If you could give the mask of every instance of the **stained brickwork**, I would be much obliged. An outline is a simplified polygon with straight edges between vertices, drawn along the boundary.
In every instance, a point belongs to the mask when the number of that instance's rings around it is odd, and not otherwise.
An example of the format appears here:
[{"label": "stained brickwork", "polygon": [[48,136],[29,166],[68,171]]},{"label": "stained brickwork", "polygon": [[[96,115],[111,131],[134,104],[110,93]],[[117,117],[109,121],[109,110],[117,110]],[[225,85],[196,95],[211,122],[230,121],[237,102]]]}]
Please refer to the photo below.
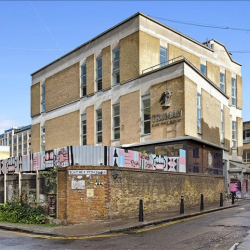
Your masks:
[{"label": "stained brickwork", "polygon": [[111,87],[112,83],[112,71],[111,73],[112,67],[111,68],[112,62],[112,53],[111,46],[108,46],[102,50],[102,85],[103,89],[106,89]]},{"label": "stained brickwork", "polygon": [[77,100],[79,99],[80,95],[80,88],[79,67],[79,62],[61,71],[46,79],[46,96],[45,100],[46,104],[46,111],[50,110]]},{"label": "stained brickwork", "polygon": [[87,134],[87,145],[94,145],[95,143],[95,114],[94,105],[93,105],[86,108],[86,118]]},{"label": "stained brickwork", "polygon": [[140,37],[139,38],[139,51],[140,61],[139,59],[140,67],[140,72],[141,74],[143,70],[160,63],[160,39],[141,31],[139,33]]},{"label": "stained brickwork", "polygon": [[223,107],[224,121],[224,147],[225,147],[229,150],[231,146],[232,133],[230,119],[230,109],[224,105]]},{"label": "stained brickwork", "polygon": [[220,137],[221,125],[220,127],[221,121],[221,106],[220,102],[207,92],[204,90],[201,91],[202,121],[202,139],[206,141],[208,141],[218,145],[221,145],[220,141]]},{"label": "stained brickwork", "polygon": [[87,57],[86,61],[86,65],[87,69],[86,68],[87,77],[86,75],[87,81],[87,95],[91,95],[94,94],[95,90],[95,58],[94,54],[88,57]]},{"label": "stained brickwork", "polygon": [[[134,218],[138,217],[138,210],[139,200],[143,198],[144,204],[144,215],[160,212],[164,212],[172,210],[179,210],[180,202],[180,196],[184,195],[185,207],[196,206],[200,204],[200,194],[203,193],[205,205],[211,203],[219,202],[220,193],[224,193],[224,178],[205,175],[197,175],[177,173],[160,172],[147,170],[121,169],[105,167],[107,174],[91,175],[86,175],[82,174],[69,176],[68,170],[72,169],[77,170],[81,169],[104,170],[104,167],[94,167],[72,166],[67,169],[67,181],[65,186],[65,175],[61,173],[63,170],[58,171],[58,186],[61,190],[58,198],[61,200],[57,203],[63,207],[58,209],[58,215],[60,215],[60,219],[67,219],[67,223],[78,223],[88,221],[127,218]],[[72,181],[83,180],[85,183],[85,189],[72,189]],[[62,192],[66,193],[66,207],[64,197]],[[116,178],[112,177],[115,170]],[[76,177],[81,175],[81,180]],[[65,206],[66,208],[66,217],[64,210]]]},{"label": "stained brickwork", "polygon": [[236,101],[237,103],[236,104],[238,109],[242,109],[242,77],[238,75],[236,77],[236,87],[237,85],[236,90],[237,99]]},{"label": "stained brickwork", "polygon": [[243,119],[239,117],[237,117],[237,154],[241,156],[243,155]]},{"label": "stained brickwork", "polygon": [[45,123],[46,139],[45,150],[48,150],[58,148],[65,146],[74,145],[79,145],[80,143],[79,139],[80,137],[80,127],[79,129],[80,118],[79,111],[75,111],[59,117],[52,119],[46,121]]},{"label": "stained brickwork", "polygon": [[35,124],[31,126],[31,135],[32,133],[31,140],[31,151],[32,153],[39,152],[41,151],[41,147],[40,149],[41,144],[40,140],[41,136],[41,127],[40,123],[36,124]]},{"label": "stained brickwork", "polygon": [[140,91],[136,91],[125,95],[120,96],[120,142],[121,144],[132,143],[140,142],[141,125],[140,110]]},{"label": "stained brickwork", "polygon": [[[156,121],[154,122],[151,118],[151,140],[155,140],[165,138],[169,138],[176,137],[184,135],[184,119],[185,115],[184,108],[184,77],[180,77],[175,79],[151,86],[150,90],[151,112],[151,117],[154,116],[160,115],[171,112],[171,114],[178,113],[179,110],[183,111],[181,116],[162,120],[163,121]],[[166,109],[162,108],[160,101],[161,95],[167,90],[171,90],[172,94],[170,101],[170,107]]]},{"label": "stained brickwork", "polygon": [[31,86],[31,117],[33,117],[38,115],[40,114],[41,98],[40,100],[41,94],[41,87],[40,82],[37,83]]},{"label": "stained brickwork", "polygon": [[139,31],[136,32],[120,40],[119,47],[120,45],[120,82],[123,83],[128,80],[137,77],[139,74]]},{"label": "stained brickwork", "polygon": [[212,81],[220,88],[220,67],[208,61],[207,62],[207,77]]},{"label": "stained brickwork", "polygon": [[66,194],[67,186],[67,177],[66,175],[67,173],[65,168],[58,168],[58,172],[57,195],[57,218],[61,220],[65,220],[67,215],[67,209],[66,205],[67,201],[67,192]]},{"label": "stained brickwork", "polygon": [[230,71],[226,70],[225,73],[226,89],[226,95],[228,95],[229,99],[229,105],[232,105],[232,75]]},{"label": "stained brickwork", "polygon": [[111,146],[111,112],[112,107],[111,104],[111,100],[108,100],[102,103],[102,112],[103,130],[103,135],[102,144],[105,146]]},{"label": "stained brickwork", "polygon": [[184,113],[185,131],[185,135],[187,135],[197,137],[197,84],[195,83],[187,77],[185,77],[184,90],[184,109],[185,115]]},{"label": "stained brickwork", "polygon": [[183,56],[191,62],[196,68],[200,69],[200,58],[197,56],[186,51],[171,44],[168,44],[168,56],[169,60],[173,59],[180,56]]}]

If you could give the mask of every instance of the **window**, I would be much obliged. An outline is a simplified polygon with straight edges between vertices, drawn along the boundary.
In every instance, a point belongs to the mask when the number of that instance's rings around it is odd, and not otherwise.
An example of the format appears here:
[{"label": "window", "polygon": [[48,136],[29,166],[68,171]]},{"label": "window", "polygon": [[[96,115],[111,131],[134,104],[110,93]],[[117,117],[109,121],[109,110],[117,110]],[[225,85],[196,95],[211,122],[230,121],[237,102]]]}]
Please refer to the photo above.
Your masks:
[{"label": "window", "polygon": [[119,48],[115,49],[113,51],[113,85],[119,84],[120,83],[120,79],[119,64]]},{"label": "window", "polygon": [[82,145],[87,145],[87,137],[86,122],[86,114],[84,114],[81,116],[82,122]]},{"label": "window", "polygon": [[22,145],[19,145],[18,148],[20,150],[22,150]]},{"label": "window", "polygon": [[16,151],[17,147],[15,145],[14,147],[14,151]]},{"label": "window", "polygon": [[13,144],[12,143],[12,140],[9,140],[9,145]]},{"label": "window", "polygon": [[225,74],[224,73],[220,73],[220,87],[223,92],[225,92]]},{"label": "window", "polygon": [[24,138],[24,140],[27,140],[27,135],[25,135]]},{"label": "window", "polygon": [[223,113],[223,109],[221,109],[221,142],[225,141],[224,140],[224,120]]},{"label": "window", "polygon": [[41,151],[45,151],[45,126],[42,126],[41,129]]},{"label": "window", "polygon": [[120,105],[118,104],[114,105],[113,106],[113,136],[114,140],[119,140],[120,138]]},{"label": "window", "polygon": [[18,141],[21,142],[22,140],[22,138],[20,137],[18,137]]},{"label": "window", "polygon": [[96,75],[97,87],[97,91],[102,90],[102,57],[98,57],[96,60]]},{"label": "window", "polygon": [[27,149],[27,144],[24,144],[24,149]]},{"label": "window", "polygon": [[206,75],[206,65],[200,64],[200,69],[203,74]]},{"label": "window", "polygon": [[87,83],[86,78],[86,63],[82,65],[81,68],[81,82],[82,96],[86,96],[87,92],[86,91],[86,81]]},{"label": "window", "polygon": [[201,94],[199,93],[197,93],[197,133],[201,133]]},{"label": "window", "polygon": [[45,104],[45,83],[44,83],[41,88],[41,93],[42,91],[41,96],[41,112],[45,112],[46,107]]},{"label": "window", "polygon": [[249,142],[250,140],[250,129],[245,129],[247,130],[243,130],[243,142]]},{"label": "window", "polygon": [[243,149],[243,162],[248,163],[250,163],[250,149]]},{"label": "window", "polygon": [[142,134],[149,134],[151,131],[150,114],[151,109],[150,106],[150,97],[149,95],[147,96],[142,97]]},{"label": "window", "polygon": [[193,158],[199,158],[199,148],[193,148]]},{"label": "window", "polygon": [[17,141],[16,138],[14,138],[14,145]]},{"label": "window", "polygon": [[102,109],[100,109],[96,111],[96,118],[97,116],[96,123],[96,129],[97,143],[101,143],[102,141]]},{"label": "window", "polygon": [[236,79],[234,78],[232,78],[232,106],[236,106]]},{"label": "window", "polygon": [[162,47],[160,49],[160,65],[163,66],[167,65],[167,49]]},{"label": "window", "polygon": [[232,146],[235,150],[237,146],[237,128],[236,121],[232,121],[232,144],[233,144]]}]

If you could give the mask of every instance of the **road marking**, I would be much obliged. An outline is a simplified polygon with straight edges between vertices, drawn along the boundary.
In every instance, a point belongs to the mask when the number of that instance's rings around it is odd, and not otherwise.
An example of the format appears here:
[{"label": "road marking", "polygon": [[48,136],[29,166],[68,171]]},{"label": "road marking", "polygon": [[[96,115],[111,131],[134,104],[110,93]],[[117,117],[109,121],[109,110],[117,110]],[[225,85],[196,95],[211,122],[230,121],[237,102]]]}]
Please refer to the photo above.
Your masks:
[{"label": "road marking", "polygon": [[235,243],[229,250],[235,250],[238,245],[239,245],[239,243]]}]

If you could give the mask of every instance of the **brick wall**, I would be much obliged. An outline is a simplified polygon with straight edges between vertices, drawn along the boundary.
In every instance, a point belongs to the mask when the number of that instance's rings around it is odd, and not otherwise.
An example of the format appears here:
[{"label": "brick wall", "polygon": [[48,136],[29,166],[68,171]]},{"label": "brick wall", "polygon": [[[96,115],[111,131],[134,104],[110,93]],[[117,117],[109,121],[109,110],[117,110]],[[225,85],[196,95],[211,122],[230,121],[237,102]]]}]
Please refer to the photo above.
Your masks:
[{"label": "brick wall", "polygon": [[120,40],[119,47],[120,45],[120,82],[123,83],[128,80],[138,76],[139,74],[139,31],[136,32]]},{"label": "brick wall", "polygon": [[203,89],[201,93],[202,119],[202,139],[213,143],[219,145],[221,145],[220,141],[221,121],[221,106],[220,102],[207,92]]},{"label": "brick wall", "polygon": [[33,153],[42,151],[41,150],[41,141],[40,143],[41,133],[40,135],[41,130],[40,123],[36,124],[31,126],[31,135],[32,133],[31,140],[31,152]]},{"label": "brick wall", "polygon": [[232,75],[230,71],[226,70],[225,71],[225,79],[226,89],[226,93],[229,97],[229,105],[232,105]]},{"label": "brick wall", "polygon": [[93,105],[86,108],[86,121],[87,137],[87,145],[94,145],[95,143],[95,114],[94,105]]},{"label": "brick wall", "polygon": [[236,105],[238,109],[242,109],[242,77],[238,75],[236,77],[236,87],[237,85],[236,90],[237,99],[236,102],[237,102]]},{"label": "brick wall", "polygon": [[[177,111],[181,109],[183,113],[181,117],[177,117],[165,120],[158,122],[153,122],[151,118],[151,140],[155,140],[165,138],[169,138],[176,137],[184,135],[184,115],[185,117],[184,108],[184,77],[180,77],[175,79],[158,84],[151,86],[150,90],[151,112],[151,117],[154,115],[172,112]],[[170,101],[170,107],[167,109],[163,109],[159,101],[163,92],[167,90],[171,90],[172,94]],[[169,123],[171,122],[179,120],[177,123]]]},{"label": "brick wall", "polygon": [[111,108],[112,110],[111,100],[108,100],[102,103],[102,120],[103,124],[102,129],[103,132],[102,145],[107,146],[111,146],[111,130],[112,132],[111,123]]},{"label": "brick wall", "polygon": [[131,93],[124,95],[120,97],[120,143],[122,144],[140,142],[141,125],[140,110],[140,91],[136,91]]},{"label": "brick wall", "polygon": [[111,70],[112,68],[112,53],[111,46],[108,46],[102,50],[102,85],[103,89],[106,89],[111,87],[112,83],[112,74]]},{"label": "brick wall", "polygon": [[192,81],[187,77],[185,77],[184,92],[184,108],[185,112],[184,116],[185,126],[185,135],[187,135],[197,137],[197,84]]},{"label": "brick wall", "polygon": [[220,67],[214,64],[207,61],[207,77],[212,81],[220,88]]},{"label": "brick wall", "polygon": [[31,86],[31,117],[32,117],[36,116],[40,114],[41,98],[40,100],[41,94],[41,89],[40,82],[37,83]]},{"label": "brick wall", "polygon": [[197,56],[186,51],[171,44],[168,44],[168,57],[170,61],[172,59],[178,57],[182,55],[192,63],[196,68],[200,69],[200,58]]},{"label": "brick wall", "polygon": [[79,132],[80,134],[79,122],[80,124],[80,118],[79,111],[75,111],[59,117],[53,119],[47,120],[45,123],[46,137],[45,149],[48,150],[70,145],[79,145],[80,143],[79,141],[80,137]]},{"label": "brick wall", "polygon": [[80,88],[79,67],[79,62],[61,71],[46,79],[46,96],[45,100],[46,104],[46,111],[53,109],[79,99],[80,97]]},{"label": "brick wall", "polygon": [[87,69],[86,68],[87,88],[87,95],[91,95],[94,94],[95,90],[95,58],[94,54],[88,57],[87,57],[86,61],[86,65]]},{"label": "brick wall", "polygon": [[[134,218],[138,217],[138,210],[139,200],[143,198],[144,204],[144,212],[145,216],[148,214],[173,210],[179,210],[180,204],[180,196],[184,196],[185,207],[198,206],[200,201],[200,194],[203,193],[205,205],[211,203],[219,202],[219,194],[224,192],[224,178],[205,175],[186,174],[176,173],[160,172],[147,170],[121,169],[105,167],[107,174],[97,175],[73,175],[69,176],[68,170],[73,169],[90,169],[94,170],[98,169],[103,170],[103,167],[93,167],[73,166],[67,168],[67,178],[65,186],[65,175],[61,173],[63,170],[58,170],[58,186],[61,190],[58,196],[58,218],[63,219],[67,219],[67,223],[77,223],[85,221],[102,220],[128,218]],[[78,176],[85,181],[85,189],[71,189],[72,180],[78,180]],[[66,205],[65,205],[63,193],[66,193]],[[112,174],[115,172],[117,176],[116,180]],[[65,206],[68,211],[64,212]]]},{"label": "brick wall", "polygon": [[225,147],[229,150],[231,146],[229,145],[231,145],[232,133],[231,127],[230,114],[230,109],[224,105],[223,107],[224,119],[224,147]]}]

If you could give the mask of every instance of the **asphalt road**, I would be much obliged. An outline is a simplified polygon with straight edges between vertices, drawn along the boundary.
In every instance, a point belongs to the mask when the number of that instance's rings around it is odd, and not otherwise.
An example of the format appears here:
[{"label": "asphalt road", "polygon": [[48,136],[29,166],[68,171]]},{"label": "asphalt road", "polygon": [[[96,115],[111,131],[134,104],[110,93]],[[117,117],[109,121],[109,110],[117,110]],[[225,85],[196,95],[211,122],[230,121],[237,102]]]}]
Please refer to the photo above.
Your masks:
[{"label": "asphalt road", "polygon": [[122,250],[142,249],[187,250],[201,249],[222,250],[228,250],[236,243],[240,243],[247,236],[250,229],[250,200],[240,202],[240,207],[221,211],[196,217],[190,218],[177,222],[171,222],[131,232],[111,235],[95,236],[92,238],[81,237],[83,238],[54,238],[30,235],[22,233],[0,230],[0,249],[8,250],[45,249],[58,249],[62,250],[75,249],[89,249],[98,250],[102,249],[109,250],[117,249]]}]

